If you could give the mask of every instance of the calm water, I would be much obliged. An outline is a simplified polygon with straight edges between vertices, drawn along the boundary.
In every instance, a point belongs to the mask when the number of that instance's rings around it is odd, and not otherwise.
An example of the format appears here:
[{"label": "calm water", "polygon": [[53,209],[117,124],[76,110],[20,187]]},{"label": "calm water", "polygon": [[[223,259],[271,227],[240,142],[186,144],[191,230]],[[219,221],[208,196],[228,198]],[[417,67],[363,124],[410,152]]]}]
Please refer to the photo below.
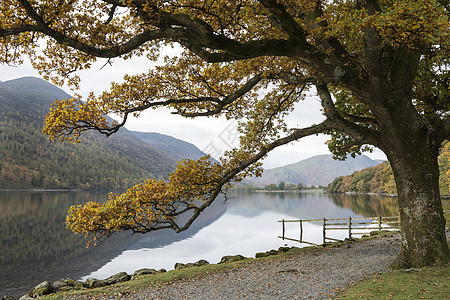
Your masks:
[{"label": "calm water", "polygon": [[[178,234],[171,231],[160,231],[144,235],[119,234],[112,237],[99,246],[86,249],[83,238],[75,235],[65,228],[65,217],[68,209],[71,205],[84,203],[88,201],[104,201],[107,193],[77,192],[58,192],[2,191],[0,195],[0,295],[8,294],[16,296],[21,296],[34,286],[44,280],[54,281],[61,278],[85,279],[91,277],[102,279],[121,271],[132,272],[142,267],[172,269],[176,262],[194,262],[200,259],[205,259],[212,263],[217,263],[223,255],[240,254],[253,257],[256,252],[274,249],[286,244],[290,246],[303,246],[295,242],[287,242],[277,238],[281,231],[281,227],[277,220],[286,219],[299,219],[392,215],[396,214],[396,199],[376,196],[330,195],[323,193],[238,193],[225,204],[218,199],[193,225],[188,231]],[[321,244],[321,227],[317,224],[304,224],[304,240]],[[298,231],[288,228],[288,235],[296,236]],[[343,238],[346,233],[342,232],[332,236],[339,238]]]}]

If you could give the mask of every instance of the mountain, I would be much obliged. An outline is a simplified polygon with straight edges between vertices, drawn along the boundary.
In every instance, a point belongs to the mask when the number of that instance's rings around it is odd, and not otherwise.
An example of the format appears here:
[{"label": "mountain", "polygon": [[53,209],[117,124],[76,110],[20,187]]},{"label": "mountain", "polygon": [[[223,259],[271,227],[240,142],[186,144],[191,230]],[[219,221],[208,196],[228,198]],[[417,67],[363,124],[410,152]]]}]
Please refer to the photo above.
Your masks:
[{"label": "mountain", "polygon": [[40,79],[32,77],[25,77],[0,83],[0,187],[87,188],[127,188],[147,178],[168,178],[168,174],[174,170],[177,160],[170,154],[163,150],[144,143],[130,132],[124,128],[109,138],[95,132],[88,132],[83,136],[80,144],[52,142],[42,133],[43,121],[53,100],[71,97],[62,90]]},{"label": "mountain", "polygon": [[327,185],[337,177],[350,174],[355,171],[358,170],[379,164],[380,161],[371,159],[364,155],[353,158],[349,157],[344,161],[333,160],[332,155],[318,155],[298,162],[281,167],[264,170],[262,177],[258,178],[250,178],[244,183],[260,187],[273,183],[277,184],[281,182],[297,184],[301,183],[305,185]]},{"label": "mountain", "polygon": [[153,132],[147,132],[129,131],[134,135],[142,141],[154,147],[161,149],[172,156],[176,161],[181,160],[187,158],[196,160],[203,156],[207,155],[199,149],[194,145],[185,141],[175,138],[174,137]]},{"label": "mountain", "polygon": [[[397,194],[396,186],[392,170],[390,164],[386,161],[376,166],[357,171],[350,175],[337,177],[328,186],[328,191],[334,193],[355,192],[362,193],[366,193],[370,192],[375,193]],[[442,148],[441,153],[438,158],[438,162],[440,171],[439,185],[441,195],[450,195],[450,143],[446,143]]]}]

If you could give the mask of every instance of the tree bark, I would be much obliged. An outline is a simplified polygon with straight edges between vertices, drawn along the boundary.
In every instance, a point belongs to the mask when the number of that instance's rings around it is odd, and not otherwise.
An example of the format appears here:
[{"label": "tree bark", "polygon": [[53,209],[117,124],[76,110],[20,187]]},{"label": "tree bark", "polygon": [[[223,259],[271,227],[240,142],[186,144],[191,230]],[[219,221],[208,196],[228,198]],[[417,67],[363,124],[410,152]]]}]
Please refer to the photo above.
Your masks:
[{"label": "tree bark", "polygon": [[397,187],[402,237],[400,254],[391,266],[395,268],[417,268],[437,264],[447,264],[450,260],[450,253],[445,232],[445,220],[440,197],[439,184],[438,147],[429,138],[427,130],[414,130],[412,125],[407,132],[403,132],[401,138],[391,140],[385,144],[389,150],[385,150],[392,167]]}]

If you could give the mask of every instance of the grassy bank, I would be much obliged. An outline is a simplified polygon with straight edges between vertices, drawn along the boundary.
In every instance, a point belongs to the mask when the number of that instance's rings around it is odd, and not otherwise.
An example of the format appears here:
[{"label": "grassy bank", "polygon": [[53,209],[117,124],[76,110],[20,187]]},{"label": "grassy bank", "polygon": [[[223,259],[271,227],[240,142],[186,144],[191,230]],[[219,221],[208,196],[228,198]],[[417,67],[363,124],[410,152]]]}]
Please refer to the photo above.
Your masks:
[{"label": "grassy bank", "polygon": [[450,265],[443,267],[427,267],[420,269],[415,269],[404,271],[395,271],[377,275],[363,281],[340,294],[336,299],[427,299],[450,299]]}]

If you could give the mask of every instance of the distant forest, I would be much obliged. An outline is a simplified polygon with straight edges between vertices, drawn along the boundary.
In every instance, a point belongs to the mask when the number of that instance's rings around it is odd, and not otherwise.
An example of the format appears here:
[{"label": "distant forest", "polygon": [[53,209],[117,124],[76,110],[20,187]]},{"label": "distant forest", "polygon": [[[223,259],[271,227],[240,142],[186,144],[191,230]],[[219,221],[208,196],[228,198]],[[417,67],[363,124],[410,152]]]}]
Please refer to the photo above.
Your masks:
[{"label": "distant forest", "polygon": [[68,189],[123,189],[128,188],[148,178],[168,178],[169,174],[176,167],[176,160],[173,156],[162,150],[151,146],[140,140],[131,133],[125,129],[108,138],[98,133],[88,132],[84,135],[80,144],[52,142],[41,132],[44,124],[44,119],[52,100],[71,97],[58,88],[40,79],[29,77],[0,83],[0,188],[45,188]]},{"label": "distant forest", "polygon": [[[357,171],[350,175],[336,178],[333,182],[328,185],[328,191],[337,193],[350,192],[366,193],[368,192],[394,194],[397,192],[392,170],[390,164],[386,161],[376,166]],[[450,194],[449,190],[450,182],[450,143],[447,143],[442,149],[438,161],[440,168],[440,180],[439,182],[441,194],[446,195]]]},{"label": "distant forest", "polygon": [[[115,151],[106,148],[104,143],[100,142],[104,138],[92,133],[83,144],[59,143],[54,143],[47,139],[41,132],[42,126],[34,122],[29,122],[7,119],[1,119],[0,124],[0,187],[8,187],[12,188],[25,187],[60,188],[97,189],[118,189],[127,188],[147,178],[155,178],[162,174],[166,175],[171,170],[170,166],[162,165],[157,175],[138,167],[127,158],[122,157]],[[116,139],[113,143],[120,143],[120,139]],[[117,148],[125,145],[116,144]]]}]

